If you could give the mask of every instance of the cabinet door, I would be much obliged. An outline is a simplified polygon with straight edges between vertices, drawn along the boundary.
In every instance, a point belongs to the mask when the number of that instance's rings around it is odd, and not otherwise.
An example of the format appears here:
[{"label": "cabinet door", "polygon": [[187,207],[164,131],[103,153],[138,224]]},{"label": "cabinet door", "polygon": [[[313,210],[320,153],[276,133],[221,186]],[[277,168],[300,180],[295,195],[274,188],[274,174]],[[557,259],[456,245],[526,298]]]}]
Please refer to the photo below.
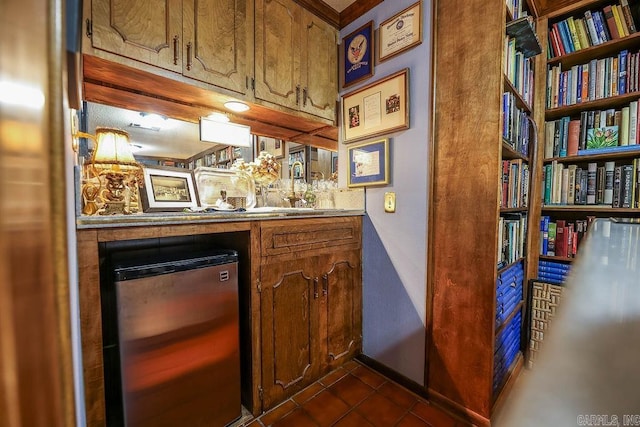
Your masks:
[{"label": "cabinet door", "polygon": [[300,56],[301,44],[300,27],[302,8],[291,0],[256,0],[255,11],[255,97],[259,99],[289,108],[298,109],[299,99],[301,95],[300,78]]},{"label": "cabinet door", "polygon": [[329,256],[321,257],[319,267],[324,273],[320,276],[322,298],[321,312],[321,322],[326,324],[326,334],[323,345],[326,352],[326,361],[330,368],[340,365],[360,352],[362,337],[362,287],[360,251],[341,251]]},{"label": "cabinet door", "polygon": [[180,40],[182,33],[182,0],[92,0],[92,15],[93,29],[92,42],[94,47],[156,66],[178,72],[182,72],[182,61],[180,55]]},{"label": "cabinet door", "polygon": [[302,56],[301,65],[303,86],[301,104],[301,110],[330,120],[336,120],[336,105],[338,93],[338,31],[333,27],[310,12],[305,11],[304,17],[302,46],[300,50]]},{"label": "cabinet door", "polygon": [[262,266],[261,271],[261,285],[262,372],[263,378],[263,411],[303,388],[317,378],[320,372],[319,312],[318,308],[319,286],[317,276],[313,274],[314,260],[303,260],[280,262]]},{"label": "cabinet door", "polygon": [[252,52],[253,28],[253,0],[184,0],[183,56],[184,60],[183,75],[193,78],[244,94],[247,92],[247,82],[249,61],[247,53]]}]

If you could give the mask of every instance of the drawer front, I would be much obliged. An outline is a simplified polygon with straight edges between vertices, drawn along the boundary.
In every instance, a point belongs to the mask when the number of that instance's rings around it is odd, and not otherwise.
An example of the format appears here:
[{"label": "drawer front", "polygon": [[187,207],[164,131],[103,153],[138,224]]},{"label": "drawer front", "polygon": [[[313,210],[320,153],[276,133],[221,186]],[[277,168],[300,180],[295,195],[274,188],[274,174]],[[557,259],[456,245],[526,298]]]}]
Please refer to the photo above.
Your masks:
[{"label": "drawer front", "polygon": [[330,251],[336,247],[358,249],[361,245],[361,217],[339,217],[328,219],[308,219],[277,221],[265,221],[261,223],[261,257],[278,256],[289,256],[296,258],[309,256],[308,251]]}]

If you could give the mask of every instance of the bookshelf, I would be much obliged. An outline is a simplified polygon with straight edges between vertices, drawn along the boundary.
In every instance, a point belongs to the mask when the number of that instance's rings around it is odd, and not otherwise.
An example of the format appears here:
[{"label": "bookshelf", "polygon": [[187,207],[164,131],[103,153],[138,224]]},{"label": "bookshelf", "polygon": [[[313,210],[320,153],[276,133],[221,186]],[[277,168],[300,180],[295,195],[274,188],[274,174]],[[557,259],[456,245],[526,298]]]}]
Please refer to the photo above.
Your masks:
[{"label": "bookshelf", "polygon": [[[438,48],[434,55],[435,90],[432,180],[429,232],[429,274],[428,293],[430,301],[427,367],[427,385],[431,399],[455,411],[475,425],[488,425],[524,364],[521,346],[517,341],[503,341],[506,337],[520,336],[526,307],[525,293],[516,293],[499,300],[498,281],[502,276],[505,282],[516,276],[526,284],[531,252],[537,250],[537,244],[532,246],[532,192],[537,154],[531,153],[530,142],[538,134],[527,118],[535,114],[535,87],[545,87],[535,83],[540,62],[544,73],[544,58],[540,55],[527,58],[517,53],[519,44],[509,42],[507,25],[523,16],[512,12],[503,0],[452,0],[435,5],[435,37],[438,41]],[[521,242],[507,260],[502,259],[505,231],[501,226],[511,218],[526,225],[526,231],[518,232]],[[497,359],[504,342],[515,348],[506,359]],[[506,165],[515,167],[514,181],[529,187],[514,184],[504,174]],[[537,43],[538,36],[527,22],[526,35],[519,35]],[[530,2],[523,2],[530,15],[535,11]]]},{"label": "bookshelf", "polygon": [[[543,47],[547,54],[544,91],[535,94],[544,106],[544,127],[540,131],[542,143],[541,170],[543,178],[539,201],[541,216],[537,278],[544,278],[545,266],[567,271],[579,251],[580,233],[587,233],[581,227],[598,217],[634,217],[640,215],[640,129],[638,125],[640,93],[639,71],[640,67],[640,22],[637,15],[638,1],[576,1],[557,11],[552,11],[538,21],[539,27],[544,28]],[[625,145],[624,151],[599,152],[588,147],[596,144],[594,136],[598,129],[612,129],[616,145]],[[564,42],[557,37],[561,27],[571,27],[570,20],[574,27],[587,28],[586,34],[565,33]],[[563,224],[563,239],[560,243],[545,223]],[[571,138],[565,128],[568,122],[576,122],[577,133]],[[575,253],[566,254],[562,246],[569,244]],[[581,48],[575,50],[576,37]],[[589,22],[594,22],[595,35]],[[574,150],[562,151],[572,145]],[[562,245],[558,255],[558,242]]]}]

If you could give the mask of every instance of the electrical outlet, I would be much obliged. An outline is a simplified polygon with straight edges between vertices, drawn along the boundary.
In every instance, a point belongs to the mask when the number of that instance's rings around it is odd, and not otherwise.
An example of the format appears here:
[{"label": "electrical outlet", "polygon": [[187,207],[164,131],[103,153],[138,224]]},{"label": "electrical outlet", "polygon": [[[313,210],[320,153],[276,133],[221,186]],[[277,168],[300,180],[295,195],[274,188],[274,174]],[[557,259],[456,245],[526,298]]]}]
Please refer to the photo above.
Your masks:
[{"label": "electrical outlet", "polygon": [[395,212],[396,206],[396,201],[395,192],[385,192],[384,199],[384,208],[385,212],[391,213]]}]

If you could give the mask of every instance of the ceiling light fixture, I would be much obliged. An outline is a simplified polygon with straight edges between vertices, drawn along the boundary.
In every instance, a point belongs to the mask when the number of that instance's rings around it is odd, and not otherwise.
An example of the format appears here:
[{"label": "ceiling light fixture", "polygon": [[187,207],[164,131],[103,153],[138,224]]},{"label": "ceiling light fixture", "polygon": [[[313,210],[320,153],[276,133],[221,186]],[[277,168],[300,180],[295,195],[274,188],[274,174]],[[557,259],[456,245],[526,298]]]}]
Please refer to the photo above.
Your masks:
[{"label": "ceiling light fixture", "polygon": [[235,112],[244,112],[249,110],[250,108],[247,104],[237,101],[229,101],[224,103],[225,108]]}]

